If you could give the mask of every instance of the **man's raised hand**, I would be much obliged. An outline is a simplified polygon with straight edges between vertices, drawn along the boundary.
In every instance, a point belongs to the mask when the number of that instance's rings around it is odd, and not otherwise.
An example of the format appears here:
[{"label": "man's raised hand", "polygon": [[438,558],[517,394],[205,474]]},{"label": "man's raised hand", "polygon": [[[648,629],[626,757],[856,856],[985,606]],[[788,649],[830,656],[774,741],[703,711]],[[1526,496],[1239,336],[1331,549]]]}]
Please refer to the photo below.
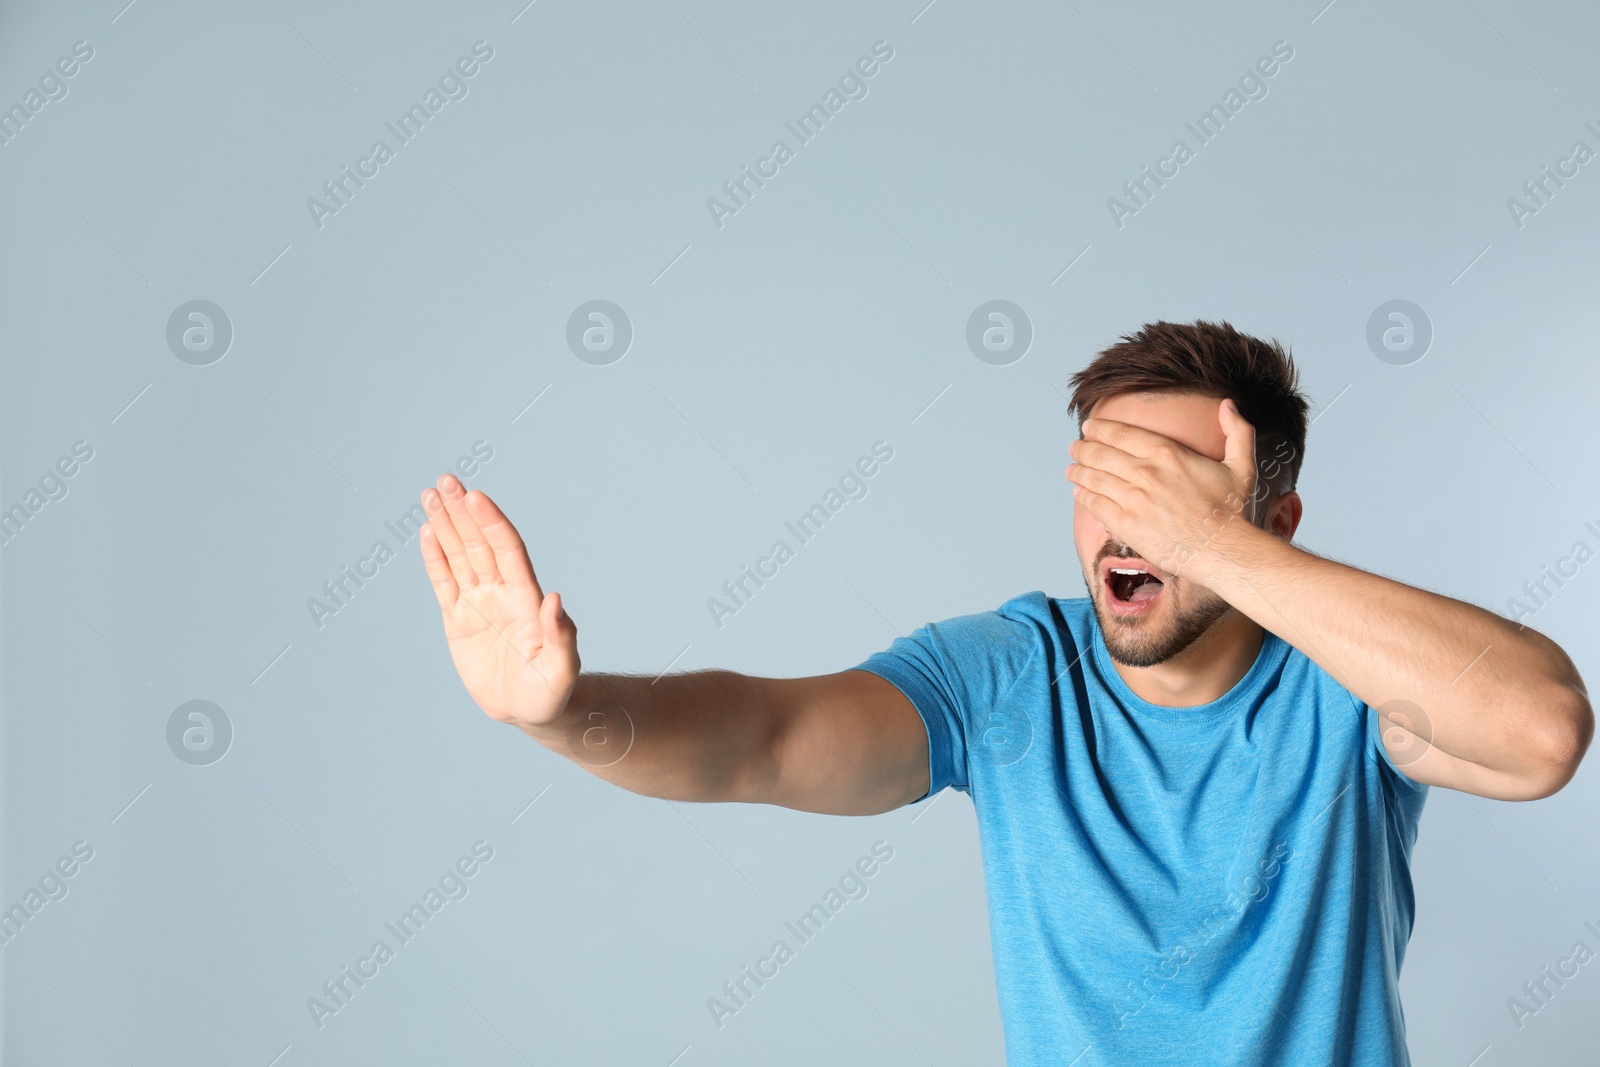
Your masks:
[{"label": "man's raised hand", "polygon": [[1081,438],[1068,446],[1075,461],[1066,471],[1076,502],[1086,507],[1116,539],[1128,545],[1161,572],[1186,573],[1204,586],[1206,566],[1228,534],[1249,536],[1256,518],[1255,430],[1229,398],[1218,402],[1219,425],[1224,437],[1224,454],[1219,462],[1172,439],[1136,425],[1100,417],[1084,420]]},{"label": "man's raised hand", "polygon": [[420,496],[428,518],[419,537],[424,562],[438,599],[451,657],[469,694],[491,718],[529,730],[552,724],[567,706],[580,670],[575,624],[563,609],[559,593],[542,592],[520,535],[498,507],[480,490],[467,491],[453,475],[446,475]]}]

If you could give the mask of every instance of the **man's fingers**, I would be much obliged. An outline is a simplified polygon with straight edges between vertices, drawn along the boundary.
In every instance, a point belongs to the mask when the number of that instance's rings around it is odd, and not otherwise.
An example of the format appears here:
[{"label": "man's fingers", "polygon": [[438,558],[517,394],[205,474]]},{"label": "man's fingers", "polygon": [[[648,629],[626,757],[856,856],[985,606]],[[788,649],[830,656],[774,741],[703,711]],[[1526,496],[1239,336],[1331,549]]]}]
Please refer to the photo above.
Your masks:
[{"label": "man's fingers", "polygon": [[477,584],[477,576],[466,553],[464,545],[450,515],[444,497],[438,488],[424,490],[422,497],[423,506],[440,547],[447,561],[458,589],[472,588]]},{"label": "man's fingers", "polygon": [[493,501],[481,491],[473,490],[465,498],[466,508],[492,551],[498,571],[508,586],[530,588],[536,600],[542,600],[544,595],[539,585],[524,543],[514,526]]},{"label": "man's fingers", "polygon": [[466,504],[467,490],[453,474],[440,477],[438,487],[444,498],[448,514],[456,530],[479,583],[492,584],[502,581],[496,561],[495,553],[488,543]]},{"label": "man's fingers", "polygon": [[1071,453],[1077,465],[1107,472],[1127,482],[1137,482],[1139,475],[1138,466],[1127,452],[1112,446],[1088,439],[1082,439],[1073,443]]},{"label": "man's fingers", "polygon": [[459,595],[459,590],[431,523],[424,523],[419,534],[421,549],[425,567],[437,596],[441,610],[447,612],[452,609]]},{"label": "man's fingers", "polygon": [[1129,482],[1122,478],[1105,470],[1080,463],[1076,463],[1065,469],[1068,479],[1083,489],[1093,491],[1100,496],[1118,499],[1122,499],[1129,487]]},{"label": "man's fingers", "polygon": [[1107,530],[1115,539],[1123,540],[1117,530],[1113,528],[1113,522],[1120,529],[1120,509],[1112,499],[1080,486],[1074,486],[1073,493],[1076,504],[1085,507]]},{"label": "man's fingers", "polygon": [[1085,420],[1081,433],[1085,439],[1097,441],[1141,459],[1148,459],[1164,446],[1174,446],[1190,451],[1173,439],[1135,425],[1101,417]]}]

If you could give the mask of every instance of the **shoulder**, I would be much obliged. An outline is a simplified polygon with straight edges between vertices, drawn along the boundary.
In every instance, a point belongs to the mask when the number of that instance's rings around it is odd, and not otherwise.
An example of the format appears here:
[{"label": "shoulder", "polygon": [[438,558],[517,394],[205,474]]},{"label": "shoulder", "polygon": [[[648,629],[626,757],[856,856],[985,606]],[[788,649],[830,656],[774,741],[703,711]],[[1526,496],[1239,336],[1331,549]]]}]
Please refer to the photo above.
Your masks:
[{"label": "shoulder", "polygon": [[[1327,708],[1346,724],[1345,728],[1355,745],[1359,746],[1365,759],[1374,766],[1389,794],[1423,794],[1428,786],[1410,777],[1402,767],[1398,766],[1383,741],[1386,719],[1378,709],[1369,705],[1298,648],[1288,645],[1280,677],[1280,685],[1293,692],[1302,702],[1310,698],[1319,707]],[[1405,701],[1395,701],[1393,709],[1403,721],[1426,721],[1426,713]]]},{"label": "shoulder", "polygon": [[1058,625],[1057,603],[1041,591],[1035,590],[1012,597],[994,609],[945,621],[958,622],[973,636],[980,635],[1003,645],[1031,648],[1043,643],[1045,635],[1055,630]]},{"label": "shoulder", "polygon": [[1365,713],[1367,706],[1337,679],[1293,644],[1269,632],[1269,638],[1282,645],[1281,665],[1278,671],[1278,685],[1300,699],[1315,698],[1319,703],[1357,713]]},{"label": "shoulder", "polygon": [[1043,592],[1035,591],[1012,597],[993,609],[954,616],[926,623],[911,638],[911,642],[924,644],[940,658],[972,668],[982,665],[995,674],[1014,678],[1032,661],[1055,627],[1052,601]]},{"label": "shoulder", "polygon": [[1058,601],[1038,589],[1011,597],[993,610],[948,620],[944,624],[947,633],[959,632],[965,640],[981,647],[983,657],[1001,673],[1014,679],[1031,664],[1042,661],[1041,650],[1057,639],[1063,624],[1075,629],[1071,616],[1075,614],[1072,601]]},{"label": "shoulder", "polygon": [[1037,590],[1015,596],[1001,605],[994,613],[1008,625],[1016,635],[1026,634],[1036,643],[1042,644],[1053,638],[1064,643],[1085,646],[1092,637],[1092,631],[1097,624],[1089,597],[1055,598]]}]

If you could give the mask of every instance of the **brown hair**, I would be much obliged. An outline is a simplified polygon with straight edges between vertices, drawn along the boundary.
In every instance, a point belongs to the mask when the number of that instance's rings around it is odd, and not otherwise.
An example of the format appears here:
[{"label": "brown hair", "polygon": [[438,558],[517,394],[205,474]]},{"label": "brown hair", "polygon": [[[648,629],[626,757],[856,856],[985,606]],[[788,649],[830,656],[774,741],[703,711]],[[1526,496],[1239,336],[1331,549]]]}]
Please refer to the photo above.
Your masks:
[{"label": "brown hair", "polygon": [[1298,387],[1298,371],[1289,352],[1275,339],[1267,341],[1239,332],[1230,323],[1198,321],[1189,325],[1157,320],[1100,352],[1090,364],[1070,377],[1072,394],[1068,410],[1081,424],[1098,401],[1133,392],[1191,394],[1233,400],[1243,418],[1254,426],[1259,480],[1275,495],[1294,489],[1304,454],[1308,425],[1309,402]]}]

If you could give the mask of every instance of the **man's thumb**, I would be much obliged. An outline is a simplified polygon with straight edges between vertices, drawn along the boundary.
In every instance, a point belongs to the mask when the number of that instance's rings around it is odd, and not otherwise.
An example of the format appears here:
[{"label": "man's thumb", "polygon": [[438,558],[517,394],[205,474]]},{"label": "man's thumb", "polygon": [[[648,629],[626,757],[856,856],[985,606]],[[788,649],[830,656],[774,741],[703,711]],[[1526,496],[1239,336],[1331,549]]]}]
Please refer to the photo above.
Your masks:
[{"label": "man's thumb", "polygon": [[[1247,486],[1253,498],[1257,471],[1255,452],[1255,427],[1243,418],[1232,398],[1225,398],[1220,407],[1220,422],[1225,435],[1225,449],[1223,463]],[[1247,515],[1248,520],[1254,521],[1252,515]]]}]

